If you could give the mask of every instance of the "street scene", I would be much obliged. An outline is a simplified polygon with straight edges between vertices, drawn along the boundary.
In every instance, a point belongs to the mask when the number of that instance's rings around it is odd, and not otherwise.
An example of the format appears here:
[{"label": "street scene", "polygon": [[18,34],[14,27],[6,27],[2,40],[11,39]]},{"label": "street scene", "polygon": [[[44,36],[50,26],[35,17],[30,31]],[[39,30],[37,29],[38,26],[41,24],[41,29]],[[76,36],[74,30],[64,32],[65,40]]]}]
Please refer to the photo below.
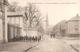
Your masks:
[{"label": "street scene", "polygon": [[58,1],[60,0],[0,0],[0,52],[80,52],[80,8],[79,10],[80,6],[80,1],[78,0],[64,0]]}]

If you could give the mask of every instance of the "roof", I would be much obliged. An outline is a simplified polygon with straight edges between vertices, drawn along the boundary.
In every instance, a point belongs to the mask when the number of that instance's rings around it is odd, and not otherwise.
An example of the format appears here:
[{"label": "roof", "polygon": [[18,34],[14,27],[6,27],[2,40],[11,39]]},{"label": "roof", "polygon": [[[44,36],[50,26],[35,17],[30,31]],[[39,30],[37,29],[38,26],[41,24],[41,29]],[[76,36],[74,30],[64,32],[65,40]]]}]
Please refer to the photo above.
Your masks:
[{"label": "roof", "polygon": [[24,16],[24,13],[22,12],[7,12],[8,17],[19,17]]},{"label": "roof", "polygon": [[71,18],[70,20],[80,20],[80,17],[77,13],[77,15]]}]

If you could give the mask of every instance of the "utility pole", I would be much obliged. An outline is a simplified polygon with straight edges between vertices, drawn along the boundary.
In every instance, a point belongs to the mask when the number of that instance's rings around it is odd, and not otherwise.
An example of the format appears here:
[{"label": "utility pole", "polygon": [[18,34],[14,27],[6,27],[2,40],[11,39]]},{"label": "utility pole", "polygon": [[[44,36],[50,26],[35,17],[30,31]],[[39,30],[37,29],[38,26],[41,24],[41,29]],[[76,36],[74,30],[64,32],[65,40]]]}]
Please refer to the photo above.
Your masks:
[{"label": "utility pole", "polygon": [[7,35],[7,9],[6,7],[7,5],[6,6],[7,2],[6,4],[7,0],[2,0],[2,18],[3,30],[3,43],[4,43],[8,42]]}]

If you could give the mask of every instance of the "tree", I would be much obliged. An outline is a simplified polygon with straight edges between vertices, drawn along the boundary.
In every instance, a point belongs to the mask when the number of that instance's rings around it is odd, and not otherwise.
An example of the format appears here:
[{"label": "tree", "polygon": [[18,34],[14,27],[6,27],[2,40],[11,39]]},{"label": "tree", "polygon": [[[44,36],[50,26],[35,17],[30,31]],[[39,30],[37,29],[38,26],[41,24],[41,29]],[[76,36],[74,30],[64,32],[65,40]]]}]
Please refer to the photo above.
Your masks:
[{"label": "tree", "polygon": [[29,29],[30,28],[34,28],[38,27],[40,23],[42,18],[41,19],[41,15],[39,9],[36,8],[36,6],[30,3],[29,2],[28,7],[26,5],[25,10],[26,22],[29,22],[27,24]]}]

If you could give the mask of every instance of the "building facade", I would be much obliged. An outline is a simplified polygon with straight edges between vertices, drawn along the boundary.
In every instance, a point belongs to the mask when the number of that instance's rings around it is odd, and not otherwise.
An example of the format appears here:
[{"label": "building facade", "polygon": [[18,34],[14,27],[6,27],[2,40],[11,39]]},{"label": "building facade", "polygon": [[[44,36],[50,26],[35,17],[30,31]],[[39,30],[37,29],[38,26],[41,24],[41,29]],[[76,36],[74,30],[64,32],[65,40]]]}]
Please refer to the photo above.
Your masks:
[{"label": "building facade", "polygon": [[16,37],[24,36],[23,31],[24,31],[23,28],[24,30],[23,25],[23,21],[24,17],[23,13],[19,12],[8,12],[7,17],[8,21],[7,25],[8,29],[7,27],[8,35],[8,40],[10,40]]},{"label": "building facade", "polygon": [[62,21],[55,25],[53,29],[53,35],[55,35],[57,37],[79,37],[80,35],[80,16],[78,15],[75,16],[70,19],[66,21]]},{"label": "building facade", "polygon": [[61,37],[65,36],[66,32],[66,21],[64,20],[60,22],[54,26],[53,31],[53,35],[55,35],[55,37]]},{"label": "building facade", "polygon": [[25,17],[23,12],[7,12],[5,16],[6,19],[5,23],[6,21],[6,26],[5,24],[6,29],[5,32],[6,32],[4,37],[3,32],[4,34],[3,28],[4,30],[3,25],[3,20],[1,15],[0,19],[0,42],[4,42],[4,40],[7,42],[16,37],[24,36],[25,34],[24,33],[24,29],[23,25],[24,25],[23,21],[24,17]]},{"label": "building facade", "polygon": [[6,7],[10,5],[9,4],[7,0],[1,0],[0,3],[1,3],[0,8],[0,42],[8,42],[9,40],[14,38],[15,37],[24,36],[25,31],[24,33],[24,28],[23,25],[24,27],[23,22],[24,16],[24,12],[20,11],[13,11],[15,12],[8,11],[8,7]]},{"label": "building facade", "polygon": [[66,28],[67,30],[66,33],[67,31],[66,35],[70,37],[79,37],[80,35],[80,16],[78,15],[76,15],[76,16],[67,21],[67,28]]}]

